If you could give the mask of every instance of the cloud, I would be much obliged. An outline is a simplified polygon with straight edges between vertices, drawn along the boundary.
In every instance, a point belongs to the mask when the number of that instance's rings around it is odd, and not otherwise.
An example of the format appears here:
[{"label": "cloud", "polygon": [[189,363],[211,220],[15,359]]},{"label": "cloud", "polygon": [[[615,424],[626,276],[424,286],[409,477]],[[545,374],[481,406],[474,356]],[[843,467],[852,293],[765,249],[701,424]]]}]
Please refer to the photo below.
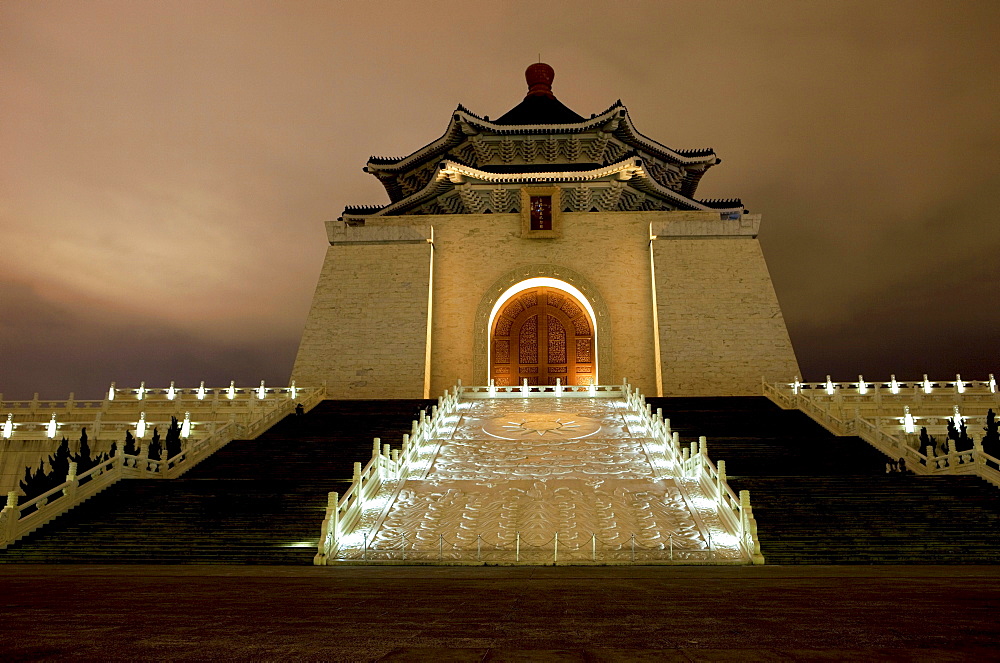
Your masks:
[{"label": "cloud", "polygon": [[149,386],[166,386],[173,379],[179,387],[196,387],[204,379],[209,386],[225,386],[234,378],[239,385],[256,385],[262,378],[269,384],[286,385],[298,340],[296,335],[250,341],[241,338],[229,341],[197,336],[176,327],[167,319],[137,316],[117,310],[85,304],[55,304],[31,285],[8,278],[0,278],[0,289],[5,295],[4,313],[0,320],[0,334],[5,339],[0,348],[0,363],[5,399],[29,399],[36,390],[45,398],[64,398],[72,391],[79,398],[100,398],[112,380],[122,387],[137,386],[143,379]]}]

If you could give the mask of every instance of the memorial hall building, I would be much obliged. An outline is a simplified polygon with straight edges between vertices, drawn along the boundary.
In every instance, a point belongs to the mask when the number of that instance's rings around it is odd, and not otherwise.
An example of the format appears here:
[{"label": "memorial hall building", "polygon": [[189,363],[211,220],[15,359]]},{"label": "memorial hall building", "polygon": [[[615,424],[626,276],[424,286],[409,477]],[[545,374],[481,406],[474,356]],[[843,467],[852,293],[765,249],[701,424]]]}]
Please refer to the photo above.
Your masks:
[{"label": "memorial hall building", "polygon": [[526,69],[528,91],[524,100],[494,120],[458,106],[441,137],[404,158],[371,157],[365,169],[385,186],[389,201],[383,206],[347,208],[326,226],[329,245],[291,377],[300,386],[326,384],[328,399],[426,398],[455,384],[556,385],[614,384],[627,380],[645,393],[661,396],[728,396],[760,394],[761,381],[789,380],[800,373],[758,239],[761,215],[748,213],[739,199],[699,199],[696,190],[706,172],[721,161],[712,149],[673,149],[639,132],[621,101],[586,118],[567,107],[552,94],[553,68],[539,62]]}]

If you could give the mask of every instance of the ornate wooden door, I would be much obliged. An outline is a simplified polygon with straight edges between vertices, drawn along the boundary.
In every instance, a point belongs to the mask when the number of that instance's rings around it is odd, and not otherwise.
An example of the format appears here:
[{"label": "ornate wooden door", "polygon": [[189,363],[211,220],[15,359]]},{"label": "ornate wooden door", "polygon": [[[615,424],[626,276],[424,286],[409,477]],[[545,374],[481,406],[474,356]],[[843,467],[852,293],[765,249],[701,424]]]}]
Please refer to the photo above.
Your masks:
[{"label": "ornate wooden door", "polygon": [[491,333],[491,377],[500,386],[521,385],[526,378],[529,385],[554,385],[557,377],[565,385],[586,385],[595,377],[593,331],[588,314],[578,300],[567,293],[556,289],[542,287],[526,290],[511,298],[501,309],[495,319]]}]

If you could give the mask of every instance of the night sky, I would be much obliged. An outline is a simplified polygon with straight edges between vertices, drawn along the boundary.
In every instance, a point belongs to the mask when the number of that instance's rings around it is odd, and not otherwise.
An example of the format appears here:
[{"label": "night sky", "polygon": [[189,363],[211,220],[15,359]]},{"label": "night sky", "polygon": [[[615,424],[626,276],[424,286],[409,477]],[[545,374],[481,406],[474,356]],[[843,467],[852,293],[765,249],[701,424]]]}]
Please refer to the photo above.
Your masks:
[{"label": "night sky", "polygon": [[370,155],[402,156],[439,137],[459,102],[481,115],[499,116],[524,98],[523,69],[540,57],[556,69],[555,94],[584,117],[622,99],[640,131],[673,148],[714,148],[724,161],[703,178],[699,198],[740,197],[752,212],[763,214],[761,241],[805,379],[889,378],[1000,375],[1000,127],[999,2],[979,2],[499,2],[83,2],[11,1],[0,4],[0,386],[5,397],[99,397],[107,385],[226,384],[286,384],[326,246],[323,220],[337,217],[346,204],[385,203],[378,181],[361,170]]}]

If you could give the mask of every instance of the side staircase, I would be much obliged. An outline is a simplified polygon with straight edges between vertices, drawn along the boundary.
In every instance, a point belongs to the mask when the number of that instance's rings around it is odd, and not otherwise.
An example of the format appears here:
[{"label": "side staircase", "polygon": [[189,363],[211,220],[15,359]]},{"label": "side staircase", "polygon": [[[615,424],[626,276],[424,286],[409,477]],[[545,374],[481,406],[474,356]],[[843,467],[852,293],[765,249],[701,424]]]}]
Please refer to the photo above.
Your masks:
[{"label": "side staircase", "polygon": [[275,564],[308,565],[313,561],[329,490],[343,492],[351,484],[353,463],[370,459],[374,436],[397,447],[422,407],[429,407],[432,401],[416,400],[324,401],[302,417],[289,416],[254,440],[235,440],[175,480],[123,480],[1,552],[0,563]]},{"label": "side staircase", "polygon": [[647,398],[654,409],[661,408],[684,444],[705,435],[712,460],[725,460],[729,482],[734,490],[749,489],[762,550],[767,564],[993,564],[1000,563],[1000,491],[978,478],[969,476],[926,477],[885,473],[885,464],[891,460],[858,437],[835,437],[800,411],[784,411],[764,397],[734,398]]}]

